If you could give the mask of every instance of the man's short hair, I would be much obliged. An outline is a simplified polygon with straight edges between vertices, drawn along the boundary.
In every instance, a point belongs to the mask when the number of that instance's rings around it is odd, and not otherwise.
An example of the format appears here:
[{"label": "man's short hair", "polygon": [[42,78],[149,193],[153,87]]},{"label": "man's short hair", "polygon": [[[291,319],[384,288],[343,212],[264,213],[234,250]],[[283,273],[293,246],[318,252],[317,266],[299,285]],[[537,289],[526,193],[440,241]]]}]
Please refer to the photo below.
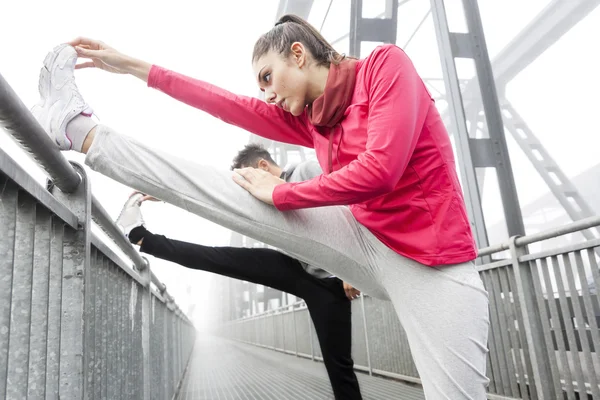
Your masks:
[{"label": "man's short hair", "polygon": [[248,144],[240,151],[238,153],[233,160],[231,168],[232,170],[237,168],[252,167],[256,168],[259,160],[264,159],[273,165],[277,166],[277,164],[273,159],[270,154],[262,145],[258,144]]}]

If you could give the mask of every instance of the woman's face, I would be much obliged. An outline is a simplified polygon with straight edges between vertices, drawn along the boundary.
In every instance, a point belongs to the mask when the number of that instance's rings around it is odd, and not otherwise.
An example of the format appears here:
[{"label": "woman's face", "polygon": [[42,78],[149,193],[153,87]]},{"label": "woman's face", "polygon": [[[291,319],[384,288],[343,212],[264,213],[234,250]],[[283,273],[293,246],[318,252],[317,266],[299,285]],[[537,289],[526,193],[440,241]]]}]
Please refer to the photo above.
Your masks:
[{"label": "woman's face", "polygon": [[260,88],[265,94],[265,98],[266,102],[276,105],[295,116],[301,115],[308,103],[307,98],[308,78],[306,64],[306,54],[303,47],[299,51],[292,49],[290,56],[286,58],[272,50],[261,57],[253,64],[253,69]]}]

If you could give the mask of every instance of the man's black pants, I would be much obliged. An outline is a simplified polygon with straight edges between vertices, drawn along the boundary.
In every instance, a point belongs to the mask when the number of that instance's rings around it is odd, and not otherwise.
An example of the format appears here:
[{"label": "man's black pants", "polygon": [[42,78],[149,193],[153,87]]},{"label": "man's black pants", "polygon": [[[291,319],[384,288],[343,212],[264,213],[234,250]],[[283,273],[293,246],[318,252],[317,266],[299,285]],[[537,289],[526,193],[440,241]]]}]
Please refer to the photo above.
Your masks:
[{"label": "man's black pants", "polygon": [[344,291],[342,281],[337,278],[318,279],[306,272],[298,261],[275,250],[258,248],[210,247],[169,239],[164,236],[150,233],[145,231],[141,251],[162,259],[177,263],[188,268],[206,271],[271,287],[292,294],[305,300],[309,312],[312,318],[334,394],[337,400],[347,400],[362,399],[351,356],[351,304]]}]

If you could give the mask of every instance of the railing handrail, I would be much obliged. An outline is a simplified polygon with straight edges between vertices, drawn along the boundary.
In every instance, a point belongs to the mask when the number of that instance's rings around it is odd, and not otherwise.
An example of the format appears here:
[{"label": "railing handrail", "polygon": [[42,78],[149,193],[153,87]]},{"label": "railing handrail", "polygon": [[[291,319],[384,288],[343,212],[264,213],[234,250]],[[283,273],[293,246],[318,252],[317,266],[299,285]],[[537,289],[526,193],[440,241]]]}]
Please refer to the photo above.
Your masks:
[{"label": "railing handrail", "polygon": [[[81,182],[81,177],[52,141],[8,83],[0,73],[0,126],[4,127],[19,144],[49,176],[53,184],[63,192],[68,193],[73,192]],[[92,196],[92,218],[98,225],[135,265],[140,272],[147,266],[146,262],[127,240],[101,204]],[[166,292],[166,285],[159,280],[151,270],[148,284],[153,283],[166,300],[173,303],[173,298]]]},{"label": "railing handrail", "polygon": [[253,319],[272,314],[278,314],[284,312],[282,311],[287,311],[291,312],[293,310],[302,306],[306,306],[305,300],[299,300],[295,302],[287,305],[282,306],[272,309],[266,310],[262,312],[244,317],[229,321],[227,322],[239,322]]},{"label": "railing handrail", "polygon": [[[533,234],[516,238],[515,240],[515,244],[520,247],[569,234],[591,228],[600,226],[600,216],[592,216],[559,227],[551,228],[547,230]],[[479,250],[478,258],[510,249],[510,240],[496,245],[490,246]]]},{"label": "railing handrail", "polygon": [[6,129],[20,145],[24,147],[34,159],[48,174],[56,186],[62,191],[68,193],[73,191],[80,185],[81,177],[63,156],[33,116],[29,110],[6,81],[0,73],[0,125]]},{"label": "railing handrail", "polygon": [[159,280],[151,270],[151,281],[157,288],[162,295],[166,294],[166,285],[160,281]]},{"label": "railing handrail", "polygon": [[593,216],[578,220],[573,222],[559,227],[551,228],[545,231],[526,236],[520,237],[515,240],[515,244],[518,246],[523,246],[534,243],[557,237],[576,232],[595,227],[600,226],[600,216]]}]

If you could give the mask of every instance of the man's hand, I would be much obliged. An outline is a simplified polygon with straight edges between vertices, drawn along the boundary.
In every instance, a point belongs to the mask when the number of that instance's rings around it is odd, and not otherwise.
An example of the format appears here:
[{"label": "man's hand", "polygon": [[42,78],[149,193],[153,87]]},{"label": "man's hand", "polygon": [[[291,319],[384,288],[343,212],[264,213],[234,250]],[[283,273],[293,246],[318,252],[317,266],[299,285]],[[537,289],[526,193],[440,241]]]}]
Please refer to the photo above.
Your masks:
[{"label": "man's hand", "polygon": [[359,297],[361,292],[360,291],[349,284],[345,282],[343,282],[343,287],[346,294],[346,295],[350,301]]},{"label": "man's hand", "polygon": [[144,193],[137,191],[135,191],[131,193],[129,197],[139,193],[145,195],[141,198],[140,203],[140,204],[146,201],[149,201],[158,202],[162,200],[156,198],[152,196],[146,195]]}]

